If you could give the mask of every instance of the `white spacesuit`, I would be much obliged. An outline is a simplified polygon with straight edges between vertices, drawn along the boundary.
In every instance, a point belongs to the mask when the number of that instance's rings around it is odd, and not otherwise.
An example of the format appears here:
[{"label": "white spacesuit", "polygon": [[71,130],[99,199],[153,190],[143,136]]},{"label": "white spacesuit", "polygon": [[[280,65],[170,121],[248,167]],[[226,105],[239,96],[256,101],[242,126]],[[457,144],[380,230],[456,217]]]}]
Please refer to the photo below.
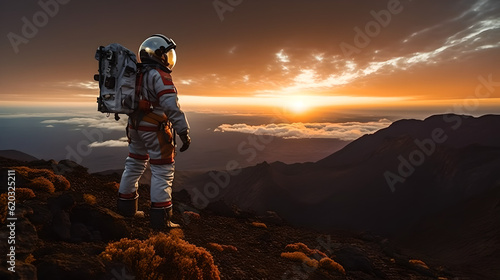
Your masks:
[{"label": "white spacesuit", "polygon": [[138,181],[144,171],[149,160],[152,174],[151,181],[151,205],[150,214],[152,227],[158,229],[166,227],[178,227],[171,221],[172,213],[172,184],[174,176],[174,159],[175,153],[174,136],[171,131],[172,127],[183,142],[180,152],[184,151],[190,146],[189,125],[185,115],[178,104],[177,93],[170,74],[176,62],[175,44],[173,40],[162,35],[153,35],[144,41],[140,46],[139,53],[141,64],[137,85],[141,97],[138,110],[129,116],[127,135],[129,139],[129,154],[126,160],[125,169],[120,182],[118,205],[118,209],[121,214],[127,216],[134,216],[138,207]]}]

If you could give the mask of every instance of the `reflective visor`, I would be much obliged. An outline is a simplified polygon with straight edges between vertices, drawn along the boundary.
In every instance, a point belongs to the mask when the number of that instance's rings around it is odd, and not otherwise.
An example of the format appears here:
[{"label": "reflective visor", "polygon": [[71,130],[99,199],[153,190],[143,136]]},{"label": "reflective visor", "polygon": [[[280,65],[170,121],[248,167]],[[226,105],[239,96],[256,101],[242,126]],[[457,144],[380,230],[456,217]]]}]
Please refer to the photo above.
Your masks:
[{"label": "reflective visor", "polygon": [[173,69],[176,63],[177,58],[176,55],[175,49],[170,49],[167,53],[163,54],[163,60],[169,63],[167,67],[171,70]]}]

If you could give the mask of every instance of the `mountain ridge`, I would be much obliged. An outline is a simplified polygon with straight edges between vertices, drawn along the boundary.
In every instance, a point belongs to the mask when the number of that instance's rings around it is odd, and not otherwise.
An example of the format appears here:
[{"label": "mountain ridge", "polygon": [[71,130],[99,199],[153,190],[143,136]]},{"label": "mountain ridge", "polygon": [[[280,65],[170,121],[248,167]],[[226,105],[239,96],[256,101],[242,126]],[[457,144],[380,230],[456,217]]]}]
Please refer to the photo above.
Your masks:
[{"label": "mountain ridge", "polygon": [[0,150],[0,156],[6,158],[28,162],[31,161],[37,160],[39,159],[35,157],[26,153],[16,150]]},{"label": "mountain ridge", "polygon": [[[250,180],[232,176],[228,185],[215,199],[248,211],[264,209],[275,211],[294,225],[325,230],[341,229],[364,230],[395,237],[416,238],[419,232],[425,232],[421,226],[435,215],[449,211],[448,215],[455,217],[448,228],[458,230],[463,227],[460,222],[463,212],[456,212],[460,207],[468,207],[468,201],[473,200],[488,192],[494,192],[500,188],[500,115],[488,115],[477,117],[449,114],[430,116],[424,120],[401,120],[386,128],[353,141],[341,150],[315,163],[301,163],[289,165],[277,162],[242,169],[243,174],[259,174],[257,170],[265,168],[265,175],[260,178],[265,181],[274,197],[250,197],[243,195],[251,190],[258,178]],[[189,192],[195,189],[201,191],[210,178],[206,175],[203,180],[187,180],[184,186]],[[491,223],[494,231],[500,228],[497,218],[499,207],[485,213],[482,219]],[[443,240],[442,247],[449,251],[454,247],[446,238],[446,232],[437,228],[434,234]],[[481,251],[473,262],[478,262],[486,257],[487,252]],[[391,173],[394,177],[386,176]]]}]

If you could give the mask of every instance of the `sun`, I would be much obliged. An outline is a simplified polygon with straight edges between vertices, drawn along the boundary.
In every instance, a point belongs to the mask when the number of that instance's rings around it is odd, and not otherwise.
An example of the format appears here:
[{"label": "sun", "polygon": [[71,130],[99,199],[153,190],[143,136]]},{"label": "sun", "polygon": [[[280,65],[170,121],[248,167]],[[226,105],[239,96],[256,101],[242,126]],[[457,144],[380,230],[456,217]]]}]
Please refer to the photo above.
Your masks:
[{"label": "sun", "polygon": [[307,112],[310,108],[311,107],[310,103],[305,96],[292,96],[286,104],[287,110],[295,114],[301,114]]},{"label": "sun", "polygon": [[307,106],[302,101],[298,100],[296,101],[294,101],[290,104],[289,105],[290,110],[295,113],[302,113],[306,111],[307,110]]}]

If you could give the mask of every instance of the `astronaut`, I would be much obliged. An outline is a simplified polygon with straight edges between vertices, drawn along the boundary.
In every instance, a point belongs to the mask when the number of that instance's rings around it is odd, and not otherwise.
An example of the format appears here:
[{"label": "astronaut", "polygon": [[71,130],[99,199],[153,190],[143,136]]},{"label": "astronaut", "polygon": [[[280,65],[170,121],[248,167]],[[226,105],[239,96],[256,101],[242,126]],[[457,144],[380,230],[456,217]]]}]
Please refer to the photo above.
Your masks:
[{"label": "astronaut", "polygon": [[187,150],[191,142],[189,135],[189,125],[185,115],[178,104],[177,91],[172,81],[171,73],[176,61],[175,42],[166,36],[157,34],[147,38],[141,45],[139,49],[140,64],[136,87],[140,96],[139,109],[129,115],[127,134],[129,141],[129,152],[120,184],[117,206],[120,213],[125,216],[134,216],[138,209],[138,182],[149,161],[152,174],[150,194],[151,198],[150,219],[152,228],[159,229],[178,227],[180,226],[172,222],[172,184],[174,177],[175,131],[179,136],[182,142],[181,152]]}]

